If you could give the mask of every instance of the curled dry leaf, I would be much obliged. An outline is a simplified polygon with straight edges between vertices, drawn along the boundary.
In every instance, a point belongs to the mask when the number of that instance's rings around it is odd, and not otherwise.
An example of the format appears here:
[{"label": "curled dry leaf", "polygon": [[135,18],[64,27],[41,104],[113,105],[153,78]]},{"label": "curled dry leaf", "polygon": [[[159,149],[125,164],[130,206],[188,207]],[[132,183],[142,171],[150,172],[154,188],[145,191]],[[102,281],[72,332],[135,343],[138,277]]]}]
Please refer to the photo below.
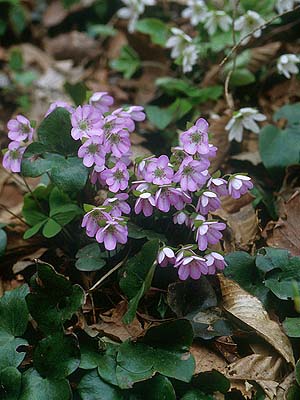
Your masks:
[{"label": "curled dry leaf", "polygon": [[195,369],[195,375],[200,373],[209,371],[216,370],[224,374],[227,364],[223,357],[222,357],[200,343],[195,343],[191,346],[190,351],[195,359],[196,366]]},{"label": "curled dry leaf", "polygon": [[127,310],[127,305],[125,301],[121,301],[116,307],[100,315],[101,319],[99,323],[92,325],[88,327],[102,333],[106,336],[118,341],[122,342],[126,340],[131,338],[135,338],[143,334],[144,330],[137,318],[134,319],[132,323],[125,325],[122,321],[123,316]]},{"label": "curled dry leaf", "polygon": [[226,251],[233,251],[237,249],[249,250],[255,241],[259,230],[259,221],[256,213],[251,203],[252,203],[253,198],[249,193],[236,201],[229,197],[224,198],[222,202],[222,208],[214,214],[226,221],[228,227],[227,234],[224,235],[224,244]]},{"label": "curled dry leaf", "polygon": [[267,244],[272,247],[280,248],[284,248],[290,251],[292,255],[296,256],[300,256],[300,216],[299,212],[300,206],[300,192],[296,191],[287,201],[281,201],[279,207],[279,220],[276,222],[272,221],[268,223],[262,235],[267,238]]},{"label": "curled dry leaf", "polygon": [[228,138],[228,132],[224,129],[229,120],[229,116],[225,115],[217,119],[209,119],[210,125],[210,130],[212,137],[211,143],[217,147],[218,151],[216,157],[211,161],[210,172],[214,172],[218,170],[224,161],[229,151],[230,145]]},{"label": "curled dry leaf", "polygon": [[277,388],[276,397],[277,400],[288,400],[287,395],[288,391],[290,388],[295,382],[295,374],[296,373],[292,372],[281,382],[280,383]]},{"label": "curled dry leaf", "polygon": [[29,266],[33,264],[35,259],[39,259],[48,249],[43,247],[34,252],[34,253],[24,256],[20,259],[14,264],[12,269],[14,274],[18,274],[19,273]]},{"label": "curled dry leaf", "polygon": [[223,300],[223,307],[227,312],[249,328],[255,331],[257,335],[261,337],[275,348],[289,364],[295,365],[292,347],[287,337],[281,329],[278,323],[270,319],[268,314],[259,300],[244,290],[236,283],[220,274],[218,274]]}]

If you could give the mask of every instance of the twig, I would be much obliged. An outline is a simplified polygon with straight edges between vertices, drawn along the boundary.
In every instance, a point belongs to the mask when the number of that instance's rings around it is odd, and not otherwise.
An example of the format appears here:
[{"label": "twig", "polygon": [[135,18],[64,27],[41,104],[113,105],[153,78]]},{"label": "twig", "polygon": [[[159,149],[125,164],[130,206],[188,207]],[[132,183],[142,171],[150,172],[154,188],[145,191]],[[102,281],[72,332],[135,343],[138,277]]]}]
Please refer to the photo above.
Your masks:
[{"label": "twig", "polygon": [[287,11],[276,15],[271,18],[263,24],[253,30],[246,35],[241,38],[238,43],[236,43],[229,52],[223,59],[219,65],[219,69],[220,68],[226,63],[233,53],[235,53],[237,49],[239,49],[243,43],[245,39],[249,38],[256,32],[265,28],[278,18],[290,13],[291,12],[295,11],[300,8],[300,4],[292,10]]},{"label": "twig", "polygon": [[21,222],[27,226],[30,227],[30,225],[24,221],[21,217],[17,215],[5,206],[6,205],[0,204],[0,207],[10,214],[16,218]]},{"label": "twig", "polygon": [[100,286],[104,281],[105,280],[113,273],[123,265],[126,260],[126,258],[120,262],[103,276],[88,290],[88,293],[90,293],[92,292]]}]

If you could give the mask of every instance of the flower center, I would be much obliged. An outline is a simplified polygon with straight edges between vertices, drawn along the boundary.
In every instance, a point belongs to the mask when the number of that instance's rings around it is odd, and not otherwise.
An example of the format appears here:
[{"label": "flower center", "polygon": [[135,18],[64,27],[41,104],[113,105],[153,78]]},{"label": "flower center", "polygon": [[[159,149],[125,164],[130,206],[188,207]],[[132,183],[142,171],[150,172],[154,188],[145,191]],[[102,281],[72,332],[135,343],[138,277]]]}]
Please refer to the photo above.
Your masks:
[{"label": "flower center", "polygon": [[183,169],[183,175],[191,175],[194,171],[193,167],[189,166],[185,166]]},{"label": "flower center", "polygon": [[120,141],[120,136],[117,134],[112,134],[110,137],[110,142],[114,144],[118,144]]},{"label": "flower center", "polygon": [[90,144],[88,147],[88,153],[92,154],[96,154],[98,150],[98,145],[96,144]]},{"label": "flower center", "polygon": [[193,143],[197,143],[201,141],[202,137],[200,133],[196,132],[197,133],[193,133],[191,136],[191,140]]},{"label": "flower center", "polygon": [[12,150],[10,153],[10,158],[14,160],[16,160],[20,158],[20,152],[19,154],[18,150]]},{"label": "flower center", "polygon": [[117,180],[121,181],[120,180],[124,179],[124,175],[122,171],[121,170],[117,170],[114,174],[114,176]]},{"label": "flower center", "polygon": [[89,129],[89,124],[87,119],[84,119],[80,121],[79,124],[79,128],[83,131],[85,131]]},{"label": "flower center", "polygon": [[21,128],[22,133],[29,133],[30,131],[30,127],[28,126],[29,125],[23,124],[22,123]]},{"label": "flower center", "polygon": [[154,172],[154,176],[157,178],[161,178],[165,176],[165,173],[163,169],[161,168],[156,168]]}]

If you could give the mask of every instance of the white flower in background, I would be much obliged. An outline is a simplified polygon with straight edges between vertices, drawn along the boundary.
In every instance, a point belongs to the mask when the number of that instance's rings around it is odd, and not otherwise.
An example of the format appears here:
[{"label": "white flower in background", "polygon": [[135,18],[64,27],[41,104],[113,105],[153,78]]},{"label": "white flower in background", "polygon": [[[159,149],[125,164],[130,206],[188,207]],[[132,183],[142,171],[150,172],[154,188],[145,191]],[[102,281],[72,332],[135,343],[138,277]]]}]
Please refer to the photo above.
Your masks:
[{"label": "white flower in background", "polygon": [[[256,38],[260,37],[262,32],[263,26],[265,24],[265,20],[256,12],[251,10],[248,10],[245,14],[241,16],[235,21],[234,28],[236,31],[240,31],[241,37],[241,39],[249,34],[253,31],[256,30],[252,35]],[[248,37],[243,40],[243,44],[245,44],[249,42],[250,38],[251,37]],[[258,29],[256,28],[261,28],[262,29]]]},{"label": "white flower in background", "polygon": [[210,36],[214,35],[218,27],[223,31],[225,32],[229,30],[232,23],[232,18],[223,11],[209,11],[206,15],[206,21],[204,25],[207,31]]},{"label": "white flower in background", "polygon": [[293,10],[295,3],[297,3],[300,1],[298,0],[277,0],[275,7],[278,13],[280,14]]},{"label": "white flower in background", "polygon": [[254,108],[246,107],[247,108],[242,108],[238,111],[234,113],[232,117],[227,124],[225,128],[226,131],[229,131],[229,141],[236,140],[237,142],[241,142],[243,137],[243,132],[244,128],[255,133],[259,133],[260,129],[256,121],[262,121],[266,120],[266,116],[258,112],[258,110]]},{"label": "white flower in background", "polygon": [[128,31],[130,32],[134,32],[136,23],[140,15],[144,13],[145,9],[145,6],[152,6],[156,4],[156,0],[122,0],[123,4],[124,2],[125,7],[120,8],[117,13],[118,17],[129,20],[128,27]]},{"label": "white flower in background", "polygon": [[277,69],[279,73],[284,75],[287,79],[291,79],[291,74],[297,74],[299,71],[297,64],[300,63],[300,57],[294,54],[285,54],[280,56],[277,62]]},{"label": "white flower in background", "polygon": [[183,55],[182,63],[183,71],[184,73],[191,72],[193,68],[193,67],[196,63],[198,58],[198,51],[195,45],[191,44],[184,48],[182,55]]},{"label": "white flower in background", "polygon": [[168,48],[172,48],[171,53],[171,57],[175,59],[179,57],[180,56],[187,45],[188,44],[192,42],[192,38],[186,34],[180,29],[176,28],[171,28],[171,31],[173,35],[167,41],[165,46]]},{"label": "white flower in background", "polygon": [[191,25],[196,26],[201,22],[205,22],[206,15],[208,10],[206,5],[203,0],[188,0],[187,3],[188,7],[184,9],[182,13],[182,17],[190,19]]}]

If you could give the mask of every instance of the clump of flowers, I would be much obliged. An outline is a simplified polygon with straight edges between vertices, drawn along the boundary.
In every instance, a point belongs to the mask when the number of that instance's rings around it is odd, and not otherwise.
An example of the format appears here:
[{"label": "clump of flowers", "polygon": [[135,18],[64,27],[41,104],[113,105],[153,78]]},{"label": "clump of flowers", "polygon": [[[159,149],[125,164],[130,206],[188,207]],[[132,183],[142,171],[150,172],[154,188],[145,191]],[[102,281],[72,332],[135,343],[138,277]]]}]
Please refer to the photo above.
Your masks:
[{"label": "clump of flowers", "polygon": [[141,14],[143,14],[145,10],[145,6],[152,6],[156,4],[156,0],[122,0],[122,3],[123,1],[125,7],[123,7],[119,9],[117,14],[120,18],[129,20],[128,27],[128,31],[130,32],[134,32],[136,23],[138,20]]},{"label": "clump of flowers", "polygon": [[[57,107],[63,107],[69,112],[71,125],[70,136],[79,143],[78,150],[78,157],[89,172],[91,184],[107,193],[106,199],[98,207],[90,206],[83,218],[82,225],[86,230],[86,234],[102,245],[107,251],[115,250],[117,246],[124,245],[128,242],[128,221],[139,219],[150,218],[154,215],[168,214],[171,223],[179,225],[180,229],[189,231],[195,237],[190,244],[178,245],[174,237],[172,247],[163,243],[157,257],[158,264],[164,267],[172,264],[182,281],[188,278],[199,279],[201,275],[213,274],[224,269],[226,264],[223,255],[210,248],[221,240],[227,224],[214,218],[213,213],[221,207],[221,197],[229,195],[236,199],[253,187],[250,178],[242,173],[223,177],[209,174],[210,160],[215,157],[217,149],[209,143],[209,124],[204,118],[200,118],[191,126],[180,134],[178,146],[171,149],[171,155],[152,156],[132,161],[130,135],[135,129],[136,122],[143,121],[146,116],[141,106],[134,106],[112,109],[113,99],[107,92],[97,92],[90,97],[89,102],[75,109],[66,103],[53,103],[47,113],[49,119]],[[22,156],[25,150],[24,142],[33,140],[33,128],[25,117],[19,116],[8,123],[9,137],[13,139],[3,161],[4,167],[19,173]],[[261,116],[250,109],[242,109],[239,114],[243,116],[240,125],[249,129],[256,130],[255,120],[262,120]],[[174,42],[175,49],[179,52],[180,42]]]}]

